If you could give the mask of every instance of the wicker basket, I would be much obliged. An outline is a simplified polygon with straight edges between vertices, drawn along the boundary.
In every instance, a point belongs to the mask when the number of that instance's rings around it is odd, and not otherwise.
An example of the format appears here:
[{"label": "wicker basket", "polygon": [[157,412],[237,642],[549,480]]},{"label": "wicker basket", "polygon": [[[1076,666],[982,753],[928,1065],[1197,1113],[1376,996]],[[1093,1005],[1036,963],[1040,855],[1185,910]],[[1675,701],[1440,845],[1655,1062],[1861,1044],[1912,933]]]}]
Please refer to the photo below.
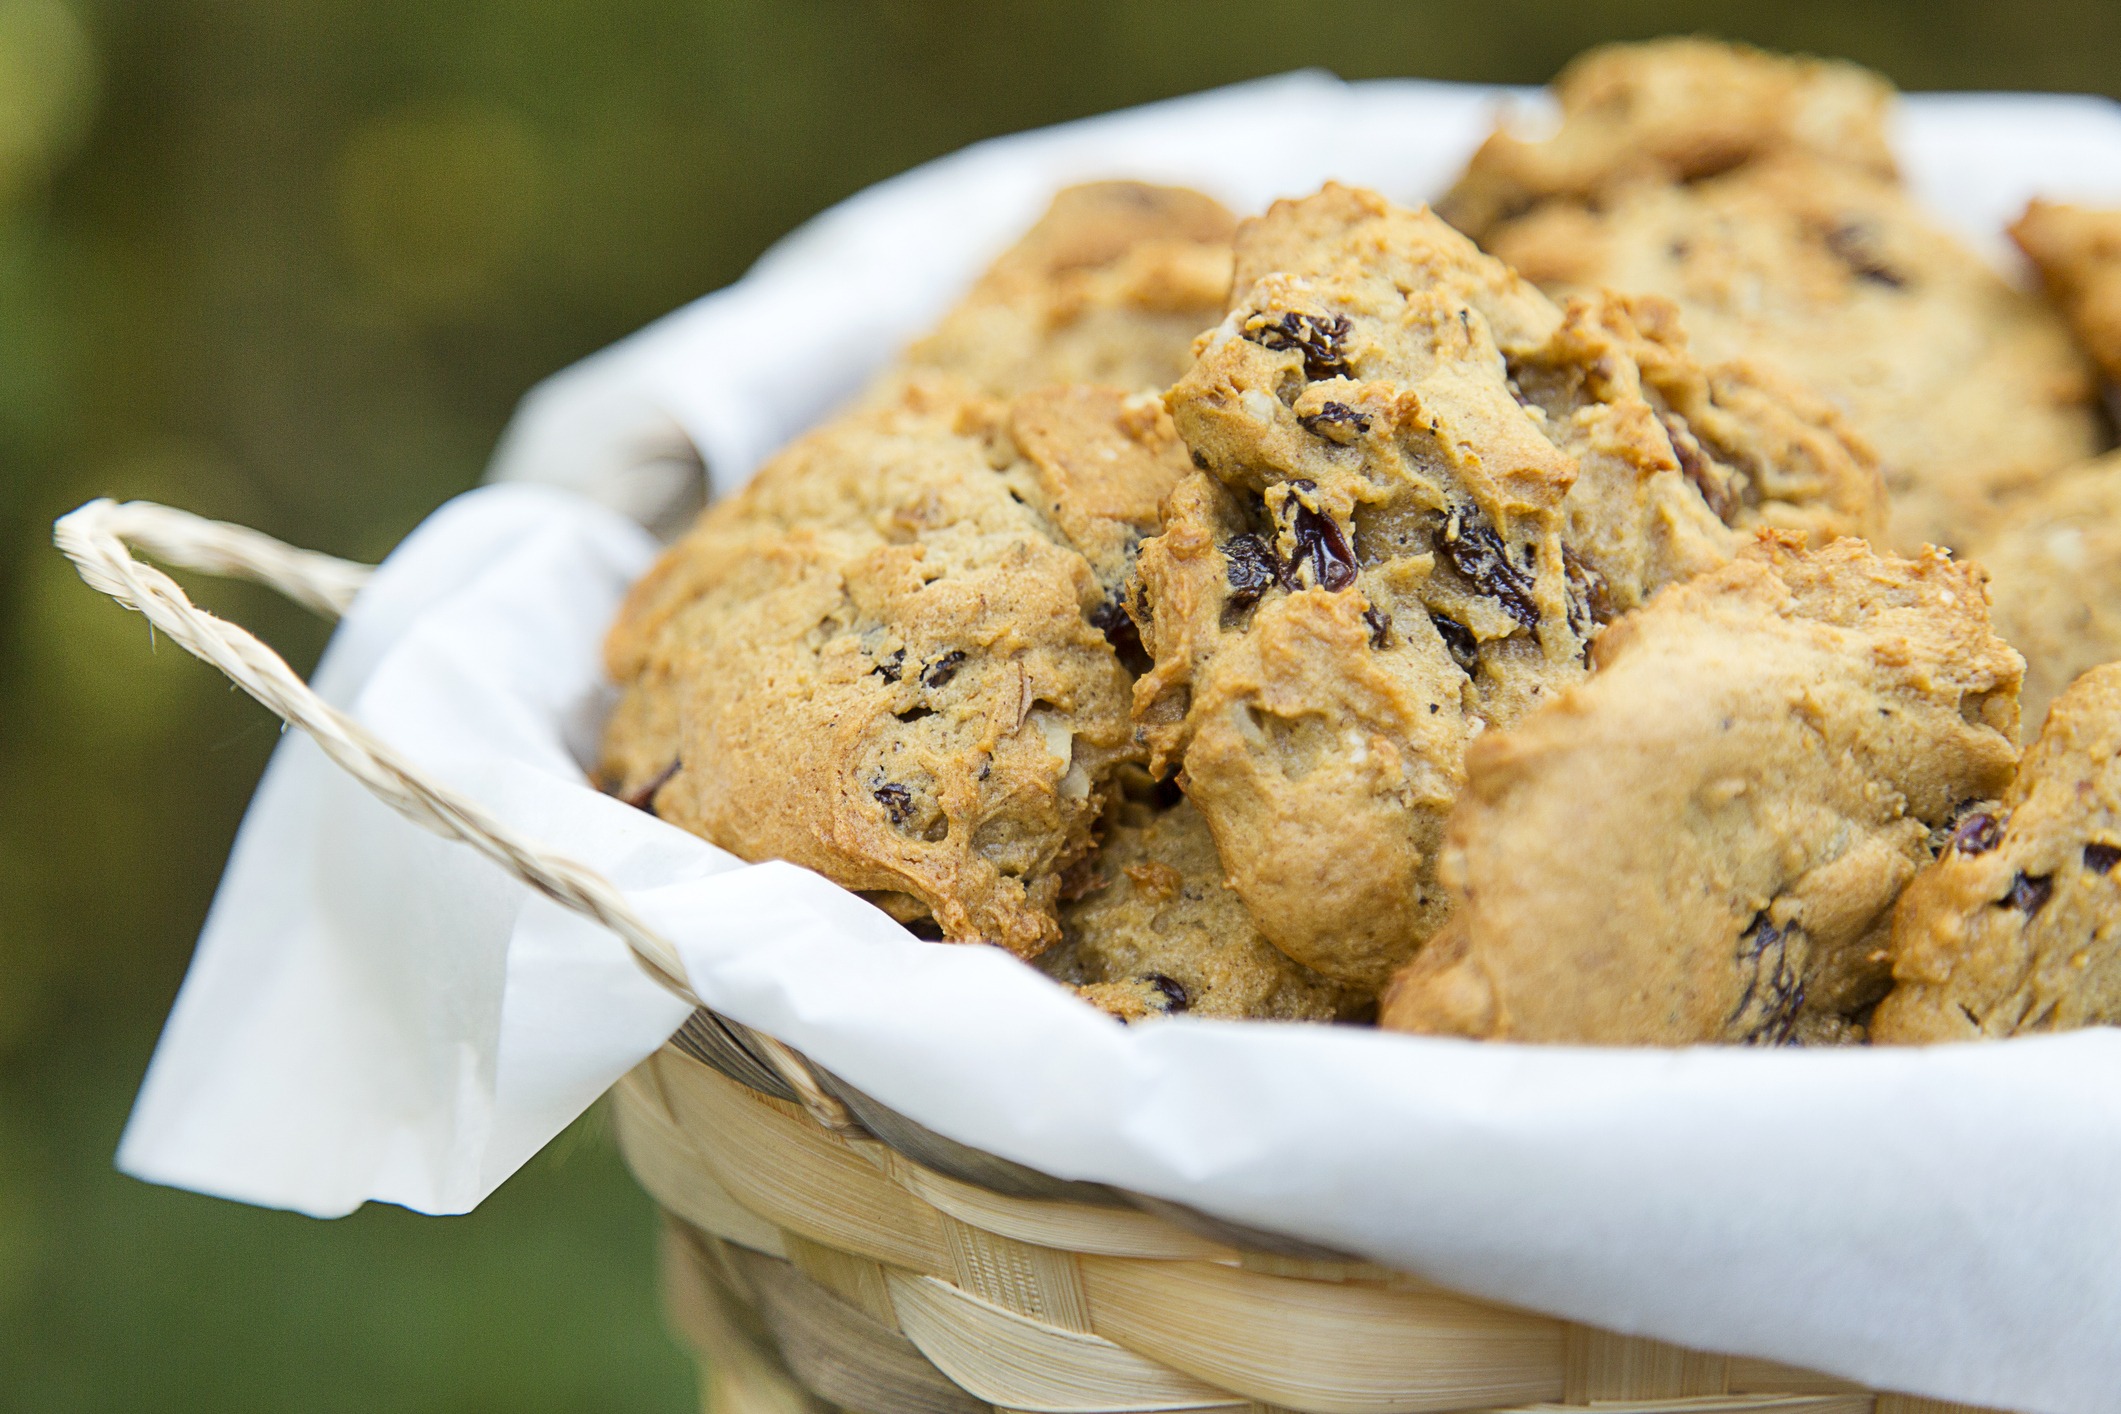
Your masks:
[{"label": "wicker basket", "polygon": [[[970,1414],[1273,1408],[1346,1414],[1596,1408],[1615,1414],[1946,1414],[1971,1407],[1880,1392],[1762,1360],[1695,1352],[1493,1304],[1275,1234],[1240,1228],[1168,1202],[1042,1174],[928,1132],[767,1037],[701,1008],[665,1046],[615,1089],[618,1136],[629,1165],[666,1214],[663,1281],[672,1322],[701,1360],[704,1407],[725,1414]],[[471,845],[545,895],[612,928],[658,981],[691,1001],[675,951],[596,873],[518,837],[474,802],[447,790],[317,696],[275,653],[248,633],[196,608],[173,582],[129,553],[137,545],[170,563],[258,580],[327,615],[344,611],[368,568],[293,549],[251,532],[150,505],[97,501],[60,520],[54,537],[92,585],[131,607],[294,725],[384,801],[419,823]]]},{"label": "wicker basket", "polygon": [[614,1090],[619,1141],[633,1172],[665,1212],[664,1291],[673,1324],[701,1361],[703,1407],[721,1414],[793,1414],[835,1406],[868,1414],[983,1414],[987,1407],[1054,1414],[1257,1407],[1351,1414],[1582,1408],[1664,1414],[1945,1414],[1968,1406],[1884,1393],[1765,1361],[1688,1351],[1471,1299],[1407,1275],[1228,1226],[1180,1207],[1041,1176],[936,1137],[813,1069],[814,1089],[787,1084],[785,1050],[704,1011]]}]

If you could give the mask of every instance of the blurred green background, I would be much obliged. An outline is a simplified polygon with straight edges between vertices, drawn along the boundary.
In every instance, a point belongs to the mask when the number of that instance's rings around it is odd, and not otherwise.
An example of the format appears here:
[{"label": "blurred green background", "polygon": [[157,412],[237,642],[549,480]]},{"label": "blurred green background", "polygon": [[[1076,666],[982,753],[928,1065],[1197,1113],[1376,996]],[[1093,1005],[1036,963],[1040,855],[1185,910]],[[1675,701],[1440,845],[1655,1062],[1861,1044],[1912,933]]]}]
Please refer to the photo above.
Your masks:
[{"label": "blurred green background", "polygon": [[[112,1150],[243,807],[277,735],[267,715],[78,583],[46,541],[52,517],[94,494],[160,499],[348,556],[378,557],[442,499],[472,484],[513,403],[534,380],[739,273],[774,237],[860,186],[981,137],[1309,64],[1345,73],[1537,82],[1590,42],[1691,29],[1864,60],[1908,87],[2118,91],[2121,8],[2098,0],[1902,4],[1258,3],[1127,4],[783,0],[0,0],[0,801],[0,1408],[57,1410],[683,1410],[693,1401],[690,1367],[660,1328],[653,1293],[653,1218],[592,1115],[471,1218],[426,1219],[383,1208],[328,1224],[143,1186],[111,1171]],[[258,627],[306,667],[323,631],[257,591],[203,584],[201,599]]]}]

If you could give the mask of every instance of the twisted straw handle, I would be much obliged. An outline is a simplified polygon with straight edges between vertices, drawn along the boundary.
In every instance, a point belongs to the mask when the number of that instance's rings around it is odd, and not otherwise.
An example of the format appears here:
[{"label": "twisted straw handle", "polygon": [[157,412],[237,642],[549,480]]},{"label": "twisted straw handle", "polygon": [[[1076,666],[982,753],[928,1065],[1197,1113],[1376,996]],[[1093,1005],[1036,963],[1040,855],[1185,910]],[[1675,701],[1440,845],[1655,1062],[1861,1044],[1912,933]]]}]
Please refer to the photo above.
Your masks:
[{"label": "twisted straw handle", "polygon": [[[263,584],[330,618],[343,614],[373,571],[367,566],[292,547],[258,532],[151,503],[97,499],[55,521],[53,539],[89,585],[146,617],[152,625],[195,656],[213,665],[267,709],[310,734],[327,756],[398,813],[435,833],[464,842],[540,893],[614,931],[653,979],[687,1003],[699,1006],[676,950],[639,918],[621,892],[593,869],[527,841],[472,800],[435,781],[355,720],[325,702],[280,656],[249,632],[196,606],[165,573],[133,557],[135,546],[170,564]],[[856,1127],[841,1102],[827,1094],[805,1061],[772,1037],[752,1032],[762,1052],[820,1123],[837,1131]]]}]

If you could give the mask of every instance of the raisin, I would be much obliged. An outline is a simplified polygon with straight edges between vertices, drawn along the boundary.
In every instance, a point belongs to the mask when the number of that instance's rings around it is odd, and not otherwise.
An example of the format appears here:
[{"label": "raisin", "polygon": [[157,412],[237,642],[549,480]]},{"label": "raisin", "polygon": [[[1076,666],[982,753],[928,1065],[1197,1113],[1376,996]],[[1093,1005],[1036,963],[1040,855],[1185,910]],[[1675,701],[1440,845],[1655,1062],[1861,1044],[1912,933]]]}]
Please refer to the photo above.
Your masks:
[{"label": "raisin", "polygon": [[1536,629],[1540,615],[1532,597],[1532,584],[1525,572],[1509,560],[1505,544],[1497,533],[1470,508],[1454,507],[1447,519],[1440,547],[1456,571],[1478,592],[1496,600],[1510,616],[1527,629]]},{"label": "raisin", "polygon": [[893,825],[902,825],[910,819],[914,811],[914,803],[911,791],[902,784],[887,782],[873,788],[872,795],[884,807]]},{"label": "raisin", "polygon": [[1154,665],[1145,648],[1135,621],[1128,613],[1123,600],[1123,591],[1118,591],[1090,615],[1090,623],[1098,629],[1115,652],[1121,664],[1129,674],[1138,677],[1151,671]]},{"label": "raisin", "polygon": [[1659,416],[1683,476],[1696,489],[1711,513],[1728,525],[1738,507],[1725,478],[1718,475],[1718,471],[1682,417],[1673,413],[1664,413]]},{"label": "raisin", "polygon": [[1432,614],[1432,621],[1454,662],[1470,676],[1474,673],[1478,660],[1478,641],[1470,629],[1450,618]]},{"label": "raisin", "polygon": [[897,683],[900,679],[905,656],[904,647],[894,651],[890,657],[879,661],[872,672],[884,678],[887,683]]},{"label": "raisin", "polygon": [[1588,644],[1591,627],[1609,624],[1615,616],[1607,581],[1601,573],[1581,560],[1569,546],[1563,546],[1564,569],[1569,588],[1569,622],[1573,631]]},{"label": "raisin", "polygon": [[1276,319],[1262,313],[1253,315],[1244,329],[1244,337],[1274,351],[1296,349],[1302,352],[1306,377],[1313,381],[1348,375],[1348,362],[1342,344],[1353,328],[1345,315],[1322,316],[1290,311]]},{"label": "raisin", "polygon": [[1764,913],[1758,914],[1740,938],[1736,955],[1738,965],[1746,970],[1746,984],[1740,999],[1727,1021],[1743,1027],[1739,1040],[1748,1045],[1780,1045],[1789,1041],[1805,996],[1805,986],[1791,965],[1788,953],[1789,932],[1775,927]]},{"label": "raisin", "polygon": [[2029,876],[2020,871],[2015,877],[2003,904],[2020,910],[2030,919],[2038,914],[2050,900],[2053,890],[2052,876]]},{"label": "raisin", "polygon": [[2103,875],[2111,871],[2114,865],[2121,860],[2121,846],[2089,841],[2084,847],[2082,856],[2085,867]]},{"label": "raisin", "polygon": [[1390,628],[1390,619],[1373,605],[1362,612],[1361,617],[1370,630],[1369,641],[1371,648],[1381,650],[1386,647]]},{"label": "raisin", "polygon": [[1957,824],[1949,839],[1949,845],[1961,854],[1976,856],[1990,851],[2000,843],[2003,832],[2003,822],[1994,815],[1985,811],[1971,814]]},{"label": "raisin", "polygon": [[1173,1013],[1187,1011],[1190,1005],[1190,998],[1184,986],[1176,980],[1164,974],[1151,972],[1142,979],[1156,989],[1165,999],[1165,1011]]},{"label": "raisin", "polygon": [[960,650],[951,650],[926,667],[920,680],[925,687],[936,689],[945,686],[954,678],[967,657],[966,653]]},{"label": "raisin", "polygon": [[1297,418],[1299,424],[1314,435],[1345,445],[1352,437],[1367,434],[1370,429],[1370,418],[1339,401],[1325,401],[1318,413]]},{"label": "raisin", "polygon": [[622,803],[655,815],[654,800],[656,795],[681,769],[682,762],[673,759],[673,762],[640,787],[621,796]]},{"label": "raisin", "polygon": [[1282,502],[1282,513],[1288,517],[1295,548],[1287,566],[1286,583],[1294,579],[1304,564],[1309,561],[1315,583],[1336,593],[1353,585],[1357,576],[1356,562],[1343,532],[1333,517],[1314,508],[1305,497],[1316,488],[1312,482],[1300,480],[1289,483],[1294,493]]},{"label": "raisin", "polygon": [[1226,560],[1226,579],[1230,592],[1230,605],[1245,609],[1255,603],[1279,578],[1275,557],[1261,537],[1250,533],[1237,536],[1224,544],[1222,550]]},{"label": "raisin", "polygon": [[1878,239],[1875,230],[1861,221],[1846,221],[1828,230],[1824,238],[1828,250],[1860,278],[1890,288],[1901,288],[1907,284],[1906,277],[1886,263],[1878,249]]}]

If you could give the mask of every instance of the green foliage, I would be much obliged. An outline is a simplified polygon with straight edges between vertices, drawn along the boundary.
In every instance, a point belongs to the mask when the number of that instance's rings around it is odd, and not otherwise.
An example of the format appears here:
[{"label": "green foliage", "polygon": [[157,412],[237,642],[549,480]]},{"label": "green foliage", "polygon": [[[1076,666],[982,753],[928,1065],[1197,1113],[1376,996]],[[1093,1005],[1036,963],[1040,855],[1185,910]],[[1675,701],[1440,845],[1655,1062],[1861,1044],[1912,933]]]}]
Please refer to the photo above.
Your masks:
[{"label": "green foliage", "polygon": [[[854,0],[0,0],[0,801],[0,1288],[0,1407],[75,1409],[679,1410],[690,1401],[688,1368],[653,1315],[652,1216],[605,1143],[590,1134],[563,1163],[542,1159],[476,1216],[448,1221],[377,1210],[330,1225],[147,1188],[112,1174],[108,1157],[247,796],[278,734],[263,713],[74,581],[45,543],[52,517],[95,494],[158,498],[345,555],[378,557],[442,499],[472,484],[512,404],[534,380],[739,273],[775,237],[856,188],[977,138],[1307,64],[1347,73],[1537,82],[1587,43],[1689,29],[1859,58],[1911,87],[2104,89],[2117,82],[2121,11],[2093,0],[1736,3],[1175,0],[1171,1]],[[323,632],[301,614],[243,586],[199,585],[200,596],[308,662]]]}]

